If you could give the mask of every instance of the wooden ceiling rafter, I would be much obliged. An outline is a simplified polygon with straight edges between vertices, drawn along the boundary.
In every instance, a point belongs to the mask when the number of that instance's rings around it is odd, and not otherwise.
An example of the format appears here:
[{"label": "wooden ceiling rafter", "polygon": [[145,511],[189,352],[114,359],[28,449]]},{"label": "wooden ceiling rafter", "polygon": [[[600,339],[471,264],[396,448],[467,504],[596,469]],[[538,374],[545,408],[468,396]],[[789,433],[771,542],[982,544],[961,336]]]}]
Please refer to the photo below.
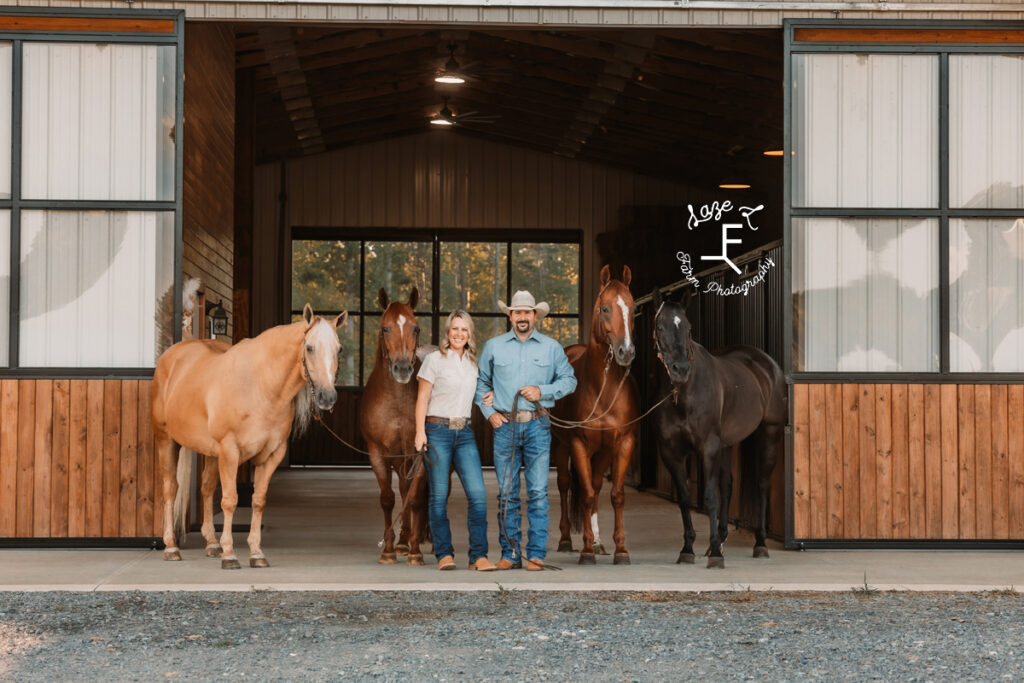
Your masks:
[{"label": "wooden ceiling rafter", "polygon": [[295,53],[295,47],[291,28],[281,26],[273,26],[260,29],[259,33],[264,45],[264,51],[271,67],[278,79],[283,103],[296,136],[304,152],[311,154],[326,151],[313,103],[303,70]]}]

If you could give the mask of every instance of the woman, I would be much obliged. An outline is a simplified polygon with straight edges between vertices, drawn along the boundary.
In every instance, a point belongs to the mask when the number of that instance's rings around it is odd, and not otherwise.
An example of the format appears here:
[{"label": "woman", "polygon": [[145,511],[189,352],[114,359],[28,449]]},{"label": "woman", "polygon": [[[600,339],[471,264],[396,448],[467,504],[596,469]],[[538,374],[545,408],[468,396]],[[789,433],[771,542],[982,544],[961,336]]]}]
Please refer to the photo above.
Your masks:
[{"label": "woman", "polygon": [[439,570],[451,570],[456,568],[450,526],[446,510],[450,479],[449,475],[453,464],[468,498],[469,567],[478,571],[491,571],[497,568],[487,558],[486,494],[480,459],[470,421],[471,410],[477,382],[476,348],[472,320],[465,310],[457,310],[449,314],[440,348],[425,357],[418,375],[419,386],[415,412],[416,424],[415,446],[417,450],[429,445],[427,454],[429,487],[428,507],[430,527]]}]

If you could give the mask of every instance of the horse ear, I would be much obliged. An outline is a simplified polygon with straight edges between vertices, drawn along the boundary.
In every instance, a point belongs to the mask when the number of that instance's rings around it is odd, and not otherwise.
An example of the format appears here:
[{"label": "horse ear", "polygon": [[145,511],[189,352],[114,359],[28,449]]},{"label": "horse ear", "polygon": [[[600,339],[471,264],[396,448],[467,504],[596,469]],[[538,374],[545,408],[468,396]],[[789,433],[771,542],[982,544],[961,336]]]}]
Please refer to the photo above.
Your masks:
[{"label": "horse ear", "polygon": [[600,281],[602,287],[608,284],[611,278],[610,273],[610,269],[607,264],[603,266],[600,272]]},{"label": "horse ear", "polygon": [[412,309],[415,310],[417,304],[419,299],[418,287],[413,286],[411,290],[410,295],[408,302],[408,306]]},{"label": "horse ear", "polygon": [[695,296],[696,294],[695,290],[691,288],[684,289],[679,301],[684,310],[687,308]]},{"label": "horse ear", "polygon": [[311,324],[314,318],[314,313],[311,305],[307,302],[304,307],[303,312],[303,318],[307,326]]},{"label": "horse ear", "polygon": [[622,282],[628,287],[631,281],[631,271],[628,265],[624,265],[623,270]]},{"label": "horse ear", "polygon": [[380,305],[382,310],[386,310],[390,303],[388,296],[383,286],[379,291],[378,296],[378,301]]},{"label": "horse ear", "polygon": [[656,310],[662,306],[663,300],[662,294],[660,288],[655,287],[652,292],[652,303],[655,309]]},{"label": "horse ear", "polygon": [[333,325],[336,329],[347,323],[348,317],[348,311],[344,311],[336,317],[333,322]]}]

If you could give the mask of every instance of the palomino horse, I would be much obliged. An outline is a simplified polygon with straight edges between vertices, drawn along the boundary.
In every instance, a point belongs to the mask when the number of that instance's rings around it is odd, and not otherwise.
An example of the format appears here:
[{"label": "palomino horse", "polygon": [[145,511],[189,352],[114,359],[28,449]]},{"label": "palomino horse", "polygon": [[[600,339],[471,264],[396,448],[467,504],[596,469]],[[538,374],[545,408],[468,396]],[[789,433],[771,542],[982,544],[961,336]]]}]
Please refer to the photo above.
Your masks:
[{"label": "palomino horse", "polygon": [[383,310],[378,334],[376,359],[359,406],[360,429],[370,454],[370,462],[380,489],[380,502],[384,515],[385,530],[380,564],[393,564],[398,562],[392,516],[395,500],[391,485],[391,470],[397,473],[403,503],[401,534],[397,548],[408,547],[407,565],[424,565],[419,546],[426,534],[426,469],[417,457],[394,457],[413,453],[415,438],[414,410],[417,392],[416,382],[411,381],[420,362],[416,354],[419,329],[413,310],[418,302],[418,290],[413,286],[408,303],[390,302],[385,290],[380,288],[378,300]]},{"label": "palomino horse", "polygon": [[[315,409],[332,409],[337,397],[334,383],[340,347],[336,330],[348,317],[344,311],[331,322],[316,316],[307,302],[302,321],[269,329],[255,338],[240,341],[236,346],[213,340],[187,340],[174,345],[158,358],[153,381],[152,419],[163,477],[165,560],[181,560],[174,532],[172,510],[178,486],[176,475],[179,445],[207,456],[203,476],[204,518],[202,529],[208,556],[222,555],[221,566],[226,569],[239,569],[231,534],[232,517],[237,504],[236,476],[239,465],[249,460],[255,465],[251,528],[248,540],[251,567],[269,567],[261,548],[261,521],[270,477],[283,458],[294,423],[299,432],[307,426]],[[222,490],[223,532],[218,546],[212,519],[212,495],[217,483],[211,458],[216,458]]]},{"label": "palomino horse", "polygon": [[731,466],[731,446],[742,442],[742,479],[756,483],[757,522],[753,557],[768,557],[765,541],[770,478],[787,419],[787,396],[783,372],[764,351],[748,346],[733,346],[712,354],[691,338],[691,327],[685,312],[689,296],[681,303],[664,300],[656,288],[653,292],[655,349],[666,369],[674,398],[658,407],[656,413],[660,457],[675,481],[684,527],[684,544],[676,563],[694,563],[693,546],[695,535],[690,514],[690,498],[686,473],[687,458],[692,455],[700,456],[704,474],[704,499],[710,527],[708,567],[724,568],[722,547],[728,532],[727,522],[732,483]]},{"label": "palomino horse", "polygon": [[[552,412],[556,418],[582,424],[573,430],[556,429],[553,455],[558,471],[558,485],[562,504],[559,549],[571,551],[570,524],[575,531],[583,527],[583,544],[579,560],[580,564],[594,564],[596,560],[594,544],[597,533],[597,497],[601,489],[604,473],[610,465],[612,469],[611,499],[615,514],[614,539],[615,547],[614,564],[630,564],[623,527],[624,481],[636,439],[638,400],[635,382],[627,374],[635,354],[633,327],[634,300],[629,290],[631,270],[624,266],[622,281],[611,279],[608,265],[601,270],[601,286],[594,309],[591,333],[588,345],[572,345],[566,349],[578,382],[576,391],[560,400]],[[566,495],[571,486],[572,495],[566,506]]]}]

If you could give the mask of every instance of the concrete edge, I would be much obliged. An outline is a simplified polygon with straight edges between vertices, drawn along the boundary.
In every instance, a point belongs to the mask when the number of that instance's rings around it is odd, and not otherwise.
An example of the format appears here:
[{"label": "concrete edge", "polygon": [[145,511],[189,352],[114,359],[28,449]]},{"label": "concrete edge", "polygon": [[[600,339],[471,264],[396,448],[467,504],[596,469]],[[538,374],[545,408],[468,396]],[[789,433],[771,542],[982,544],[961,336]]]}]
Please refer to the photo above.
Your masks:
[{"label": "concrete edge", "polygon": [[255,583],[247,585],[235,584],[64,584],[0,585],[0,592],[261,592],[414,592],[532,592],[662,592],[685,593],[734,592],[783,593],[798,592],[862,592],[869,594],[884,592],[948,592],[952,593],[1003,592],[1024,593],[1024,586],[944,584],[881,584],[875,585],[832,583],[824,584],[796,583],[792,584],[672,583],[483,583],[413,583],[399,584],[377,583]]}]

